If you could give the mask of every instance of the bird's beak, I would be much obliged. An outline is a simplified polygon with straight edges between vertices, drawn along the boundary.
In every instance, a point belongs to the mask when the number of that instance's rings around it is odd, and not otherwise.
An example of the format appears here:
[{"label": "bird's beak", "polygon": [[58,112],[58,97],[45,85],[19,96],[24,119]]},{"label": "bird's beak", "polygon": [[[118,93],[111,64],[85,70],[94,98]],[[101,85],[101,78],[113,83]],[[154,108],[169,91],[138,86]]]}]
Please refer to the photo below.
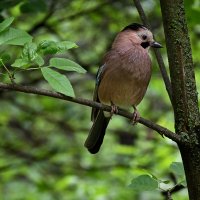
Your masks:
[{"label": "bird's beak", "polygon": [[162,48],[162,45],[157,42],[153,41],[154,42],[150,42],[150,46],[154,48]]}]

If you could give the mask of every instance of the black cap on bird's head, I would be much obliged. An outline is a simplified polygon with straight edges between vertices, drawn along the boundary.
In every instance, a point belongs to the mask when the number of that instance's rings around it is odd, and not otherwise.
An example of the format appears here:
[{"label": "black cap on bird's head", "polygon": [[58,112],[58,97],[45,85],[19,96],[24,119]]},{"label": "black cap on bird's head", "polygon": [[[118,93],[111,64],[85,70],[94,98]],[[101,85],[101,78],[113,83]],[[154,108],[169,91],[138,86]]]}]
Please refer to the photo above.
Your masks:
[{"label": "black cap on bird's head", "polygon": [[138,23],[133,23],[125,27],[122,31],[128,30],[132,30],[136,31],[141,28],[143,29],[147,29],[145,26]]},{"label": "black cap on bird's head", "polygon": [[144,49],[148,47],[161,48],[162,46],[158,43],[154,41],[152,32],[146,27],[144,25],[137,23],[133,23],[129,25],[124,28],[121,32],[129,31],[133,31],[134,32],[138,35],[141,40],[141,45]]}]

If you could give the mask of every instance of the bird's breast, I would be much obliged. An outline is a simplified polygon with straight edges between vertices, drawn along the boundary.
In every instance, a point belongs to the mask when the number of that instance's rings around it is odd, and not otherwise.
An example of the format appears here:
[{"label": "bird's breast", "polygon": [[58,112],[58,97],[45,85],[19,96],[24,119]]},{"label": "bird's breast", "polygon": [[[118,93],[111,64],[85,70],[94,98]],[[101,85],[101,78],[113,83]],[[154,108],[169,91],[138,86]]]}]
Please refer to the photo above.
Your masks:
[{"label": "bird's breast", "polygon": [[149,57],[146,52],[138,52],[134,51],[130,51],[125,53],[117,54],[118,56],[111,55],[111,59],[107,60],[105,69],[99,87],[98,94],[99,98],[102,103],[110,105],[112,103],[116,105],[121,107],[134,106],[138,105],[144,96],[151,76],[151,62]]}]

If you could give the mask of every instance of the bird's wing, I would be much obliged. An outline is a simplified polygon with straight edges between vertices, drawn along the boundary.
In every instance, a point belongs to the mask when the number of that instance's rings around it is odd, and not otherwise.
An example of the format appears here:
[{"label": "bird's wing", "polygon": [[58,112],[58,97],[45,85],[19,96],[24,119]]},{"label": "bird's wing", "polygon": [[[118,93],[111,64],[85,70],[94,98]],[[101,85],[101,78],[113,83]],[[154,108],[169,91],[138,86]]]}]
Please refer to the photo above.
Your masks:
[{"label": "bird's wing", "polygon": [[[103,65],[99,68],[99,69],[97,73],[96,80],[95,89],[93,95],[93,101],[100,102],[98,96],[98,90],[102,77],[104,71],[106,66],[106,64],[105,64]],[[98,109],[96,108],[92,108],[91,119],[93,121],[94,121],[98,113]]]}]

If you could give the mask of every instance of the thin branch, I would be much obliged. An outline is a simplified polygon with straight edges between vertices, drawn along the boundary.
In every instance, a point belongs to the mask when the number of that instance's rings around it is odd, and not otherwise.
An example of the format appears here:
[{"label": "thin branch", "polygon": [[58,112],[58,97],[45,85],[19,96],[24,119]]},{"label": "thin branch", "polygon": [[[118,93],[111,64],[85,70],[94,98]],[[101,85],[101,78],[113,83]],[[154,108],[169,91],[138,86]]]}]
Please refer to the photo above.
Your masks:
[{"label": "thin branch", "polygon": [[[172,96],[171,83],[168,75],[167,72],[163,59],[159,50],[155,48],[153,49],[159,66],[161,72],[165,85],[167,91],[170,99],[172,103]],[[151,30],[151,27],[145,14],[141,4],[140,1],[141,0],[133,0],[134,3],[136,8],[137,8],[139,14],[142,21],[145,26]],[[173,103],[172,104],[173,106]]]},{"label": "thin branch", "polygon": [[0,59],[0,62],[6,71],[9,77],[11,82],[14,83],[14,74],[11,73],[8,69],[4,63],[2,59]]},{"label": "thin branch", "polygon": [[167,190],[162,191],[162,195],[164,196],[166,200],[172,200],[172,194],[176,193],[182,190],[182,189],[186,189],[184,188],[186,187],[181,184],[178,184],[174,186],[174,187]]},{"label": "thin branch", "polygon": [[[45,96],[51,97],[68,101],[72,102],[91,107],[93,107],[106,111],[111,111],[111,107],[100,103],[85,99],[79,98],[75,98],[67,96],[64,95],[59,93],[43,89],[36,88],[31,86],[25,86],[14,84],[8,84],[0,83],[0,90],[4,90],[4,89],[22,92],[25,93],[35,94]],[[181,143],[181,139],[179,135],[174,133],[166,128],[163,127],[155,123],[141,117],[138,122],[158,132],[159,134],[163,136],[163,135],[169,138],[178,143]],[[119,109],[118,115],[125,117],[132,120],[133,116],[130,112],[129,112]]]}]

